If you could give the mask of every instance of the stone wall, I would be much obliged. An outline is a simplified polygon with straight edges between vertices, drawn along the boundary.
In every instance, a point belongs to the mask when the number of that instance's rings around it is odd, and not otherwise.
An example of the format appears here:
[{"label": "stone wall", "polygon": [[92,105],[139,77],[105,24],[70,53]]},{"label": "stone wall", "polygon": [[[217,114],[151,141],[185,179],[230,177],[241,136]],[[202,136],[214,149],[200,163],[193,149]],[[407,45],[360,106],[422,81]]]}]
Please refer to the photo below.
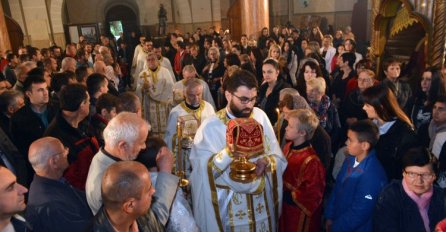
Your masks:
[{"label": "stone wall", "polygon": [[[48,47],[51,39],[51,25],[53,30],[53,36],[56,44],[61,45],[65,44],[64,25],[72,25],[98,23],[100,29],[103,29],[107,10],[116,5],[123,5],[132,9],[136,14],[142,31],[149,31],[155,35],[158,19],[157,14],[160,4],[164,5],[168,13],[168,32],[177,29],[183,32],[193,32],[197,27],[208,28],[213,25],[218,29],[228,27],[227,13],[232,1],[228,0],[111,0],[82,0],[70,1],[64,0],[21,0],[23,8],[17,0],[9,0],[10,11],[13,18],[19,23],[25,35],[25,44],[30,44],[39,47]],[[357,0],[307,0],[308,6],[304,6],[303,0],[275,0],[270,2],[270,17],[272,25],[285,24],[289,19],[295,25],[299,25],[304,17],[310,15],[325,17],[334,28],[344,27],[351,23],[353,5]],[[49,7],[49,18],[46,9],[46,1]],[[64,1],[69,10],[65,9]],[[173,2],[174,8],[170,7]]]}]

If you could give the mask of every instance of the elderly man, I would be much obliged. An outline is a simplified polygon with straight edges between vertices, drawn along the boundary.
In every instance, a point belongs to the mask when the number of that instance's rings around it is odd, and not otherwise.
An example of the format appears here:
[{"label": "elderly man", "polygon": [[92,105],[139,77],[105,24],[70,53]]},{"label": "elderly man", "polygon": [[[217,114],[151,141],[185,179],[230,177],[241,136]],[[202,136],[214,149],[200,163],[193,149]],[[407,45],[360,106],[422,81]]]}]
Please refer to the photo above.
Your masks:
[{"label": "elderly man", "polygon": [[[215,114],[214,108],[207,102],[202,100],[203,85],[201,83],[198,79],[192,78],[186,82],[184,92],[185,100],[175,107],[172,110],[169,115],[166,133],[164,139],[170,150],[177,151],[173,153],[178,154],[177,146],[178,146],[177,124],[181,118],[188,115],[195,117],[198,126],[200,122],[204,121],[208,117]],[[187,148],[184,143],[180,152],[182,152],[182,157],[185,161],[184,171],[186,171],[186,177],[188,177],[190,172],[190,165],[188,161],[190,150],[190,146]],[[188,131],[191,129],[182,128],[183,134],[195,134],[197,127],[192,131]],[[186,124],[182,124],[186,127]]]},{"label": "elderly man", "polygon": [[25,92],[24,87],[24,83],[27,78],[28,74],[29,71],[37,67],[37,65],[35,62],[31,61],[27,61],[23,63],[18,65],[16,68],[16,73],[17,81],[16,81],[14,86],[13,87],[14,90],[20,91],[23,93]]},{"label": "elderly man", "polygon": [[202,100],[203,86],[199,79],[193,78],[185,82],[185,88],[183,89],[185,98],[180,104],[173,108],[169,115],[168,121],[168,125],[164,139],[170,150],[172,150],[176,147],[173,143],[173,139],[177,133],[177,126],[178,118],[182,116],[189,115],[195,116],[198,122],[202,122],[208,117],[215,114],[214,108],[206,101]]},{"label": "elderly man", "polygon": [[10,131],[10,119],[14,113],[24,106],[25,102],[24,101],[24,96],[21,92],[13,90],[8,90],[0,94],[0,128],[7,134],[9,138],[11,138]]},{"label": "elderly man", "polygon": [[[255,76],[249,72],[244,70],[235,71],[231,78],[226,80],[225,96],[228,103],[226,107],[204,121],[200,126],[195,136],[190,157],[190,161],[193,168],[191,175],[192,199],[195,219],[202,231],[249,231],[256,227],[258,231],[276,231],[282,197],[282,176],[287,162],[276,139],[271,123],[265,113],[254,106],[257,96],[257,82]],[[227,124],[230,120],[236,118],[254,118],[263,128],[264,151],[262,155],[250,159],[256,166],[256,178],[247,183],[239,182],[230,177],[230,165],[235,158],[244,157],[239,152],[230,152],[227,146],[226,136]]]},{"label": "elderly man", "polygon": [[63,177],[63,173],[69,166],[67,158],[69,151],[57,138],[51,137],[44,137],[33,142],[30,147],[29,152],[29,160],[35,170],[36,174],[30,187],[28,205],[26,212],[26,219],[32,226],[34,231],[56,232],[59,231],[71,231],[75,232],[82,231],[89,225],[90,221],[93,216],[87,204],[85,193],[75,189],[67,183]]},{"label": "elderly man", "polygon": [[105,172],[102,181],[101,191],[104,204],[94,219],[92,231],[98,232],[119,231],[152,231],[150,232],[164,231],[165,223],[158,218],[151,207],[152,197],[155,198],[154,194],[156,187],[153,186],[149,173],[145,166],[140,163],[132,161],[124,161],[110,165]]},{"label": "elderly man", "polygon": [[[105,145],[95,156],[91,164],[87,180],[86,188],[87,200],[91,210],[95,214],[98,212],[102,204],[101,189],[102,178],[105,171],[110,165],[120,161],[128,161],[135,160],[141,149],[145,149],[147,136],[150,129],[150,125],[135,113],[122,112],[112,119],[104,130],[104,137]],[[158,155],[157,163],[159,168],[158,179],[156,186],[157,192],[154,197],[157,199],[153,204],[152,210],[163,225],[167,223],[172,200],[175,196],[179,178],[171,174],[173,163],[173,157],[167,148],[162,148]]]},{"label": "elderly man", "polygon": [[28,191],[25,187],[17,183],[15,175],[8,169],[0,165],[0,231],[9,231],[22,232],[31,231],[29,226],[22,217],[18,216],[17,213],[22,212],[26,208],[25,199],[25,193]]},{"label": "elderly man", "polygon": [[149,121],[152,127],[152,134],[161,138],[164,136],[167,125],[167,119],[171,109],[173,85],[173,82],[169,72],[166,68],[160,66],[156,54],[150,51],[147,56],[147,61],[148,69],[140,73],[136,88],[137,94],[140,94],[142,102],[144,118]]},{"label": "elderly man", "polygon": [[74,58],[70,57],[66,57],[62,60],[61,67],[61,72],[68,71],[70,71],[75,72],[76,70],[77,61]]},{"label": "elderly man", "polygon": [[183,69],[182,74],[183,76],[183,80],[181,80],[175,83],[173,87],[174,99],[174,104],[177,104],[184,100],[184,95],[183,95],[185,84],[188,80],[192,79],[196,79],[200,82],[203,87],[202,96],[203,94],[203,100],[211,104],[214,109],[215,109],[215,104],[209,89],[209,87],[207,83],[201,79],[198,78],[196,68],[192,65],[186,65]]}]

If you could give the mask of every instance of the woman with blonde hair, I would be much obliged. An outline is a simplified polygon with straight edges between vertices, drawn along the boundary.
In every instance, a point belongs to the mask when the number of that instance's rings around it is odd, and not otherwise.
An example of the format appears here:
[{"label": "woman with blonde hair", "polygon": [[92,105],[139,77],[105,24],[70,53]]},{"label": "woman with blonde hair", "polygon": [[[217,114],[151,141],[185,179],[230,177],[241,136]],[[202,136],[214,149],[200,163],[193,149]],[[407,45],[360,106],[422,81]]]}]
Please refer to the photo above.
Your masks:
[{"label": "woman with blonde hair", "polygon": [[337,150],[338,142],[337,138],[341,127],[338,112],[335,106],[331,101],[329,97],[325,93],[326,89],[326,85],[325,81],[323,77],[316,77],[306,82],[307,101],[318,117],[321,125],[332,138],[332,150]]},{"label": "woman with blonde hair", "polygon": [[202,75],[204,79],[208,84],[212,95],[215,103],[216,101],[217,103],[218,98],[217,94],[218,90],[221,85],[221,80],[224,74],[225,70],[225,68],[223,64],[220,60],[220,52],[218,48],[214,47],[210,47],[208,51],[208,64],[203,68]]},{"label": "woman with blonde hair", "polygon": [[280,60],[279,59],[282,54],[281,47],[277,44],[271,44],[271,45],[268,52],[268,57],[266,58],[272,58],[276,60]]}]

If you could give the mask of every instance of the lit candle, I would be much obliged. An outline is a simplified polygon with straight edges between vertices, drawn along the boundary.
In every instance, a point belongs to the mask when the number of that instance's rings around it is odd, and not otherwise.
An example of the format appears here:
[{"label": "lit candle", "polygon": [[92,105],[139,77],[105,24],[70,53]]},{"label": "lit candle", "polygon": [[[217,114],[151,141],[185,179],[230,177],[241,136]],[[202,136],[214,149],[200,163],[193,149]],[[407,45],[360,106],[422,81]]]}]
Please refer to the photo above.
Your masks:
[{"label": "lit candle", "polygon": [[280,132],[281,128],[280,119],[281,121],[280,116],[280,112],[279,108],[276,108],[277,116],[277,137],[279,145],[280,145],[281,141],[280,140]]},{"label": "lit candle", "polygon": [[176,168],[177,172],[180,171],[181,171],[181,138],[181,123],[179,122],[177,122],[177,151],[176,160],[177,164]]}]

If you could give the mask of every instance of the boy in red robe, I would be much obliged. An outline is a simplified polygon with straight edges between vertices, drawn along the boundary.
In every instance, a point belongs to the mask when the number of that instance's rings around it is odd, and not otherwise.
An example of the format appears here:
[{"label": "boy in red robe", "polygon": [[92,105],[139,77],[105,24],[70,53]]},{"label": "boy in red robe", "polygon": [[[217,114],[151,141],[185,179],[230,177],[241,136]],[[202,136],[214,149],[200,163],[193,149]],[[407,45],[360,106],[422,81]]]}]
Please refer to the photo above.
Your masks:
[{"label": "boy in red robe", "polygon": [[285,145],[283,151],[288,161],[288,165],[283,175],[283,201],[282,212],[280,220],[279,231],[283,232],[286,231],[320,231],[323,195],[325,187],[325,170],[315,151],[310,144],[309,141],[312,137],[319,123],[317,116],[309,109],[292,110],[288,115],[288,124],[285,134],[285,138],[291,141]]}]

